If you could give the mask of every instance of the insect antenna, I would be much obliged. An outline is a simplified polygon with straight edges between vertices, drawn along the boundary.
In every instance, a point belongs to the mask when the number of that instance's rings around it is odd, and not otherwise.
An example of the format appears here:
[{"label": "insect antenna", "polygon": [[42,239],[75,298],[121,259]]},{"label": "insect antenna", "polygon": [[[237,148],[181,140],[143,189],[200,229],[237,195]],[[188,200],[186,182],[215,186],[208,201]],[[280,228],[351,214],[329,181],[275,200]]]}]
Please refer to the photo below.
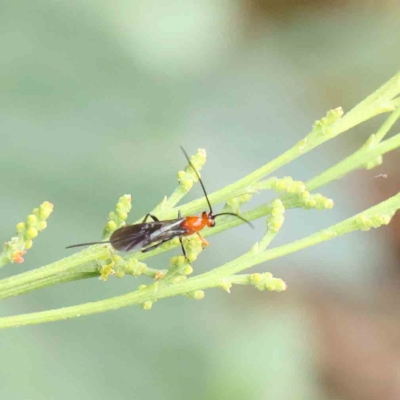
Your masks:
[{"label": "insect antenna", "polygon": [[110,241],[102,241],[98,242],[93,242],[83,243],[71,245],[66,247],[66,249],[78,247],[93,245],[98,244],[103,244],[110,243]]},{"label": "insect antenna", "polygon": [[210,213],[212,216],[213,212],[212,207],[207,194],[206,190],[202,181],[199,174],[196,169],[193,165],[187,153],[181,145],[180,147],[186,158],[189,164],[194,171],[197,177],[202,188],[207,202],[210,210]]},{"label": "insect antenna", "polygon": [[214,215],[214,219],[215,218],[219,216],[227,215],[234,216],[239,219],[246,223],[251,227],[254,228],[253,224],[251,222],[237,214],[228,212],[223,212],[225,213],[221,213]]},{"label": "insect antenna", "polygon": [[186,158],[189,164],[194,171],[200,183],[204,193],[207,202],[210,210],[210,215],[214,218],[218,216],[227,215],[234,216],[239,219],[246,223],[253,228],[253,226],[250,221],[249,221],[237,214],[233,213],[226,212],[213,215],[212,207],[207,194],[206,190],[198,172],[191,162],[189,157],[187,153],[181,145],[180,147]]}]

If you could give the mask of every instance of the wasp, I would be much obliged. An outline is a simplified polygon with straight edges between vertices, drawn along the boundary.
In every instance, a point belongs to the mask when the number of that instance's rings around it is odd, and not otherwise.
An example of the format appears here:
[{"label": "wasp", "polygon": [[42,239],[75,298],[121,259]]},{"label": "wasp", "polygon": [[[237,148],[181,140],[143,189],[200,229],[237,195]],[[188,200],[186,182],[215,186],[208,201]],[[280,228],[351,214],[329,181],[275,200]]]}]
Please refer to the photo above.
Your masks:
[{"label": "wasp", "polygon": [[[67,248],[72,248],[97,244],[110,243],[113,248],[118,251],[127,251],[140,250],[144,253],[155,249],[178,236],[183,254],[187,258],[185,249],[182,241],[182,237],[197,234],[204,247],[210,244],[201,236],[200,231],[207,227],[211,228],[215,226],[217,217],[224,216],[233,216],[252,226],[250,222],[236,213],[225,212],[214,214],[204,185],[199,174],[194,166],[185,150],[181,147],[182,152],[196,175],[201,186],[210,211],[203,211],[200,216],[192,216],[182,217],[178,211],[178,218],[174,219],[160,221],[156,216],[150,213],[146,215],[141,223],[121,227],[115,230],[112,234],[109,241],[82,243],[68,246]],[[150,217],[153,221],[148,221]]]}]

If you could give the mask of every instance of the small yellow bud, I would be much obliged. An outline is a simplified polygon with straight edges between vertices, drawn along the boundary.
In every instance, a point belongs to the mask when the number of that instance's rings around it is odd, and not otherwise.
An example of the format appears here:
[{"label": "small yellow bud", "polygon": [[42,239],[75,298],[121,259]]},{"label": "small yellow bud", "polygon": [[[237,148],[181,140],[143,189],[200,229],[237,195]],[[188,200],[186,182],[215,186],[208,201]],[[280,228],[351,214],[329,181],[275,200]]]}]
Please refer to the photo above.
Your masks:
[{"label": "small yellow bud", "polygon": [[314,208],[316,205],[316,200],[312,198],[310,199],[306,202],[306,206],[312,208]]},{"label": "small yellow bud", "polygon": [[275,281],[275,291],[280,292],[285,291],[287,288],[287,286],[285,282],[281,279],[278,279],[278,277]]},{"label": "small yellow bud", "polygon": [[258,284],[260,283],[262,279],[262,275],[259,273],[255,273],[251,275],[250,274],[250,279],[253,284]]},{"label": "small yellow bud", "polygon": [[187,191],[189,191],[193,186],[193,181],[188,179],[182,179],[180,183],[183,188]]},{"label": "small yellow bud", "polygon": [[32,214],[30,214],[27,218],[27,224],[32,225],[36,223],[37,222],[37,218],[36,215]]},{"label": "small yellow bud", "polygon": [[[187,256],[190,263],[194,262],[197,258],[197,254],[194,252],[190,252]],[[201,250],[201,249],[202,248],[198,249]]]},{"label": "small yellow bud", "polygon": [[325,209],[332,209],[334,205],[334,201],[331,199],[326,199],[324,203]]},{"label": "small yellow bud", "polygon": [[126,220],[128,215],[127,214],[126,212],[121,211],[117,210],[116,213],[120,219],[124,220],[124,221]]},{"label": "small yellow bud", "polygon": [[115,274],[116,277],[119,278],[123,278],[125,275],[125,271],[121,269],[119,270],[117,270]]},{"label": "small yellow bud", "polygon": [[303,193],[302,191],[300,198],[305,202],[310,201],[308,200],[312,197],[311,196],[310,192],[306,191],[304,191]]},{"label": "small yellow bud", "polygon": [[39,230],[41,231],[45,229],[46,229],[47,225],[47,222],[45,221],[40,221],[38,224]]},{"label": "small yellow bud", "polygon": [[193,298],[197,300],[200,300],[204,298],[205,296],[205,292],[201,290],[196,290],[193,294]]},{"label": "small yellow bud", "polygon": [[177,174],[177,176],[179,180],[183,179],[186,175],[186,172],[184,171],[179,171]]},{"label": "small yellow bud", "polygon": [[142,304],[143,311],[144,310],[150,310],[152,308],[153,302],[151,301],[146,301],[146,302]]},{"label": "small yellow bud", "polygon": [[106,229],[109,231],[113,231],[116,230],[117,226],[118,225],[114,222],[116,221],[108,221],[106,225]]},{"label": "small yellow bud", "polygon": [[17,233],[20,233],[24,231],[26,226],[24,222],[21,222],[16,225],[16,229]]},{"label": "small yellow bud", "polygon": [[184,275],[189,275],[193,273],[193,269],[189,264],[183,271]]},{"label": "small yellow bud", "polygon": [[46,219],[49,217],[53,210],[54,205],[48,202],[44,202],[39,208],[39,215],[41,219]]},{"label": "small yellow bud", "polygon": [[30,228],[26,231],[26,235],[28,239],[32,239],[36,237],[37,237],[38,233],[38,230],[35,228],[32,227]]}]

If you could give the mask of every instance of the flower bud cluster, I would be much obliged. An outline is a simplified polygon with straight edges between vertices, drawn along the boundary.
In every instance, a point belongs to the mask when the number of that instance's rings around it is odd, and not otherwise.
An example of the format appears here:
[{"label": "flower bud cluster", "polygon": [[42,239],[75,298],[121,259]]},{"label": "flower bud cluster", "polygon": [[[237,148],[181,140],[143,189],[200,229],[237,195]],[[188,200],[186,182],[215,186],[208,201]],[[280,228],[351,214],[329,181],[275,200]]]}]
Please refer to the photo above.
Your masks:
[{"label": "flower bud cluster", "polygon": [[[198,181],[196,173],[193,170],[191,166],[189,166],[183,171],[178,171],[178,181],[181,187],[187,192],[191,189],[194,183]],[[206,151],[203,149],[198,149],[198,152],[194,156],[190,157],[190,160],[199,175],[200,175],[200,171],[206,161]]]},{"label": "flower bud cluster", "polygon": [[363,231],[367,231],[371,229],[372,228],[378,228],[383,225],[388,225],[393,217],[394,213],[392,212],[393,213],[385,214],[378,214],[371,217],[368,217],[364,215],[361,215],[356,218],[356,223],[358,228]]},{"label": "flower bud cluster", "polygon": [[272,178],[271,181],[271,188],[279,193],[285,192],[288,193],[294,194],[298,194],[302,193],[306,191],[306,187],[304,183],[301,181],[295,181],[292,177],[288,176],[280,179],[276,178]]},{"label": "flower bud cluster", "polygon": [[281,278],[274,278],[271,273],[267,272],[268,273],[254,273],[249,276],[249,282],[256,287],[259,291],[266,290],[280,292],[284,291],[288,288],[286,284]]},{"label": "flower bud cluster", "polygon": [[344,113],[342,108],[338,107],[327,112],[326,116],[321,119],[314,122],[312,134],[321,133],[319,134],[325,135],[330,133],[329,131],[329,127],[339,120],[343,115]]},{"label": "flower bud cluster", "polygon": [[328,209],[332,209],[334,205],[334,204],[333,200],[326,197],[320,194],[311,194],[307,191],[306,191],[299,195],[299,199],[303,204],[303,208],[308,209],[314,208],[320,210]]},{"label": "flower bud cluster", "polygon": [[284,221],[284,218],[285,208],[281,200],[277,199],[272,202],[271,206],[272,206],[271,212],[268,218],[267,217],[267,222],[268,232],[276,234],[282,226]]},{"label": "flower bud cluster", "polygon": [[116,207],[115,211],[110,212],[108,217],[108,221],[103,231],[103,238],[108,239],[115,230],[125,225],[128,214],[131,209],[131,195],[125,195],[120,197]]},{"label": "flower bud cluster", "polygon": [[47,219],[53,211],[53,204],[45,200],[39,207],[34,209],[31,214],[27,216],[26,222],[21,222],[16,225],[16,231],[18,236],[5,243],[3,251],[0,256],[5,262],[18,263],[24,262],[23,255],[33,246],[33,239],[37,237],[39,232],[43,231],[47,226]]}]

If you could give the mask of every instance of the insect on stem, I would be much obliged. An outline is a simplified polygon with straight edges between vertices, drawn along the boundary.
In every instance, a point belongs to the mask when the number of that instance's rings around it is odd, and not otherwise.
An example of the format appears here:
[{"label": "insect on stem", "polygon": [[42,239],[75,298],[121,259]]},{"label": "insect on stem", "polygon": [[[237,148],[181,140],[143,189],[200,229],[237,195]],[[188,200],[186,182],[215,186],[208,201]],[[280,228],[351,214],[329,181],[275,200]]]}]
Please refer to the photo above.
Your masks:
[{"label": "insect on stem", "polygon": [[[183,147],[181,145],[181,149],[189,164],[197,177],[202,189],[209,208],[209,212],[203,211],[200,216],[192,216],[182,217],[178,211],[178,218],[161,221],[155,216],[151,214],[147,214],[141,223],[121,227],[115,230],[112,234],[109,241],[82,243],[68,246],[67,248],[110,243],[115,250],[122,251],[128,251],[139,250],[146,252],[153,250],[165,243],[177,237],[180,239],[182,250],[186,258],[186,253],[182,241],[182,237],[197,234],[204,245],[208,242],[200,235],[200,231],[207,227],[214,227],[216,218],[220,216],[233,216],[253,227],[250,222],[236,213],[224,212],[214,215],[212,207],[202,180],[200,176]],[[150,217],[153,221],[147,221]]]}]

